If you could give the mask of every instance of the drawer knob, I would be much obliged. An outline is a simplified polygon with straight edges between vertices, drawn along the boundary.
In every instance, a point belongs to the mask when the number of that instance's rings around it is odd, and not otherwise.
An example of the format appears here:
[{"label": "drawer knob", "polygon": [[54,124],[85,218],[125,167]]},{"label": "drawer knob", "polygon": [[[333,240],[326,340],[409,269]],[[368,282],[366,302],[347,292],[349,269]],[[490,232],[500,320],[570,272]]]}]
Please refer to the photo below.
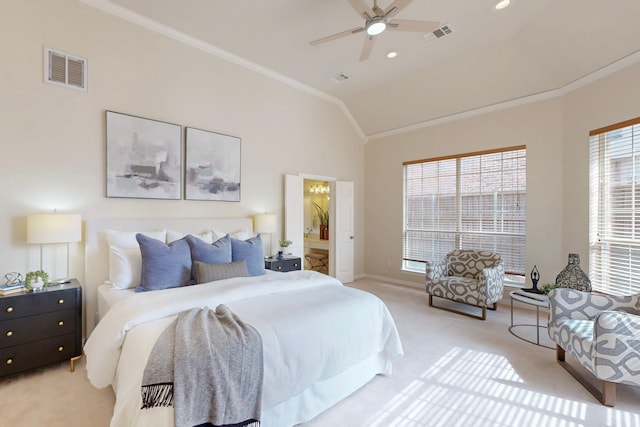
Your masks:
[{"label": "drawer knob", "polygon": [[64,348],[63,346],[59,346],[58,349],[59,352],[61,352],[65,349]]},{"label": "drawer knob", "polygon": [[282,269],[282,266],[277,266],[277,269],[280,270]]},{"label": "drawer knob", "polygon": [[58,326],[63,326],[64,325],[64,321],[59,321],[58,324]]},{"label": "drawer knob", "polygon": [[13,332],[12,331],[8,331],[6,334],[7,337],[11,337],[13,334]]},{"label": "drawer knob", "polygon": [[13,310],[13,307],[7,307],[6,312],[10,313],[13,312],[14,308]]},{"label": "drawer knob", "polygon": [[296,267],[298,267],[298,263],[294,263],[294,267],[298,268]]},{"label": "drawer knob", "polygon": [[14,359],[10,358],[6,360],[6,364],[8,365],[12,365],[13,364],[13,360]]},{"label": "drawer knob", "polygon": [[59,304],[64,304],[64,299],[60,299],[56,302]]}]

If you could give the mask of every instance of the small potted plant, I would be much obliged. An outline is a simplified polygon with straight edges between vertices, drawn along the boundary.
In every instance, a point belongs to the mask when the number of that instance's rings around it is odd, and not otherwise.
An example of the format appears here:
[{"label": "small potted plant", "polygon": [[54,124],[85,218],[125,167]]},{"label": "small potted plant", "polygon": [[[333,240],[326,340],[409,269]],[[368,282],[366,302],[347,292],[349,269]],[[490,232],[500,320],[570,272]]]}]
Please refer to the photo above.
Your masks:
[{"label": "small potted plant", "polygon": [[283,239],[279,241],[280,250],[278,252],[278,259],[283,259],[283,253],[286,247],[287,248],[290,244],[291,246],[292,242],[291,240]]},{"label": "small potted plant", "polygon": [[25,288],[27,292],[32,291],[36,292],[41,290],[43,287],[47,287],[49,283],[48,274],[42,270],[38,270],[36,271],[32,271],[27,273],[25,277]]}]

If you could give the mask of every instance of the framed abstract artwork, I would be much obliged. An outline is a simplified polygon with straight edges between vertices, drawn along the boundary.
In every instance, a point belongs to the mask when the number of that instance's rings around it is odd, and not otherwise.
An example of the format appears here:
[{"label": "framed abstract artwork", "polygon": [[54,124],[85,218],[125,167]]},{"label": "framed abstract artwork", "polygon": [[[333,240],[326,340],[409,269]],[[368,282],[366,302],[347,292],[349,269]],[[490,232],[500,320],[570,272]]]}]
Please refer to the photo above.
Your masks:
[{"label": "framed abstract artwork", "polygon": [[227,201],[240,202],[241,172],[241,138],[198,129],[187,127],[185,142],[186,147],[185,172],[185,199],[192,200]]},{"label": "framed abstract artwork", "polygon": [[106,111],[106,148],[107,152],[106,179],[106,197],[123,198],[167,199],[178,200],[182,197],[182,126],[110,111]]}]

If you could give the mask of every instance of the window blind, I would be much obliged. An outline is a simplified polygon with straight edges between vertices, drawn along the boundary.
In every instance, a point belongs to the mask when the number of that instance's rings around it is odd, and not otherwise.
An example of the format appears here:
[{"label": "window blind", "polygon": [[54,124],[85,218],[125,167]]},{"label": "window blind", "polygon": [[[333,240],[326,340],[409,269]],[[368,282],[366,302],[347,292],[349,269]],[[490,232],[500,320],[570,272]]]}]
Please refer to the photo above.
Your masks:
[{"label": "window blind", "polygon": [[589,274],[594,290],[616,295],[632,294],[640,292],[640,120],[639,118],[590,132],[590,208],[589,231],[590,253]]},{"label": "window blind", "polygon": [[507,273],[525,275],[526,207],[526,147],[519,146],[499,150],[404,163],[404,255],[405,268],[410,269],[418,263],[443,259],[446,253],[454,249],[467,249],[488,250],[500,253]]}]

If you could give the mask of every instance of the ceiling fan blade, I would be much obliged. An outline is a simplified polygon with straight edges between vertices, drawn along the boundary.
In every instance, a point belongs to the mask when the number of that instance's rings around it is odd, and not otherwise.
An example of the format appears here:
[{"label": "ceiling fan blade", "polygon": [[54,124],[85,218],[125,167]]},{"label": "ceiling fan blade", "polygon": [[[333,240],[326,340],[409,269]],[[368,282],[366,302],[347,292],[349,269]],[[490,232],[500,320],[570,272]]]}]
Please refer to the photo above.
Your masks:
[{"label": "ceiling fan blade", "polygon": [[396,14],[402,10],[409,5],[412,1],[413,0],[396,0],[390,4],[384,11],[384,18],[388,18]]},{"label": "ceiling fan blade", "polygon": [[310,45],[313,46],[327,42],[346,36],[364,31],[366,27],[358,27],[338,33],[319,39],[309,42]]},{"label": "ceiling fan blade", "polygon": [[367,60],[369,57],[371,53],[374,44],[374,40],[375,40],[374,36],[367,36],[363,47],[359,61],[361,62]]},{"label": "ceiling fan blade", "polygon": [[405,20],[391,20],[387,26],[387,30],[398,31],[423,32],[431,32],[440,27],[440,23],[432,21]]},{"label": "ceiling fan blade", "polygon": [[375,15],[370,7],[362,0],[346,0],[358,14],[366,20],[370,19]]}]

